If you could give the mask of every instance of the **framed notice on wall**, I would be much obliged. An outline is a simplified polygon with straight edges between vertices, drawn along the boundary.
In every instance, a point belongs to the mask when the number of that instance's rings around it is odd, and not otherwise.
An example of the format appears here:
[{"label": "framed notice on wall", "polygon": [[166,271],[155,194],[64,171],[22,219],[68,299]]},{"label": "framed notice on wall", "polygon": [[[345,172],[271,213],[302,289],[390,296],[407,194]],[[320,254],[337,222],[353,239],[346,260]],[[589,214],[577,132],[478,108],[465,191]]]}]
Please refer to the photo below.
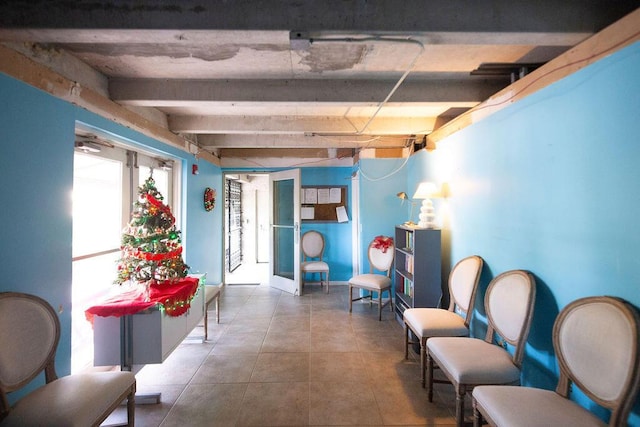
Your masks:
[{"label": "framed notice on wall", "polygon": [[305,222],[346,222],[347,202],[347,186],[329,186],[324,185],[320,186],[302,186],[300,198],[301,204],[301,219]]}]

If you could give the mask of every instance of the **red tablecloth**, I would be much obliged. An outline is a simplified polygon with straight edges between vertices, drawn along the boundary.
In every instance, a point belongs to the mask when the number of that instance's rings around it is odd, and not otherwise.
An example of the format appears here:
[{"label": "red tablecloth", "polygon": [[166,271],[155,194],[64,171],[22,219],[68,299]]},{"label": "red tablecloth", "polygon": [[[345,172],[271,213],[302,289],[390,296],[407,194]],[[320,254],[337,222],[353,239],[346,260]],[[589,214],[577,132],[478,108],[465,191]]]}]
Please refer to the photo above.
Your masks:
[{"label": "red tablecloth", "polygon": [[149,301],[145,301],[145,296],[142,289],[125,292],[107,299],[85,310],[86,319],[92,322],[94,315],[105,317],[112,316],[118,317],[126,315],[134,314],[157,305],[163,308],[166,314],[172,316],[179,316],[185,313],[190,307],[190,303],[198,290],[199,278],[193,277],[188,277],[172,283],[168,282],[152,284],[150,287],[150,296]]}]

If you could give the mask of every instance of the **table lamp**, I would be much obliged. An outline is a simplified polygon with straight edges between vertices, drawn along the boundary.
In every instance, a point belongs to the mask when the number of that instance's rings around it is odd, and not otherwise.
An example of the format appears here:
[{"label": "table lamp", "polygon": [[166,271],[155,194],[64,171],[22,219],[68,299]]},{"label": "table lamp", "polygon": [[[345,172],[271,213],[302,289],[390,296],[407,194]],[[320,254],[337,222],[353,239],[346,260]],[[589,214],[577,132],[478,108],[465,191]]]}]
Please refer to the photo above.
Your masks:
[{"label": "table lamp", "polygon": [[418,228],[436,228],[435,217],[433,203],[430,198],[437,194],[438,190],[437,186],[433,183],[429,182],[421,182],[412,198],[415,199],[423,199],[420,210]]}]

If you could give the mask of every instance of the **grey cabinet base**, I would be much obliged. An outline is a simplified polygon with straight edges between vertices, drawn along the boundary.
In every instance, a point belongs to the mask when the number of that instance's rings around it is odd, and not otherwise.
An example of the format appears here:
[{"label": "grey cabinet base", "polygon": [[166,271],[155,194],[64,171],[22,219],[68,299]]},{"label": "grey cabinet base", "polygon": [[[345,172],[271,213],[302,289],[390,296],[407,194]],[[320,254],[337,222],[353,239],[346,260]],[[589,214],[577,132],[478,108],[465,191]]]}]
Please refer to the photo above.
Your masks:
[{"label": "grey cabinet base", "polygon": [[[202,284],[192,302],[189,311],[182,316],[172,317],[157,309],[129,316],[131,336],[131,359],[127,362],[137,365],[157,363],[162,363],[200,322],[204,316],[204,290]],[[111,366],[124,365],[125,345],[123,338],[123,317],[108,317],[94,316],[94,366]]]}]

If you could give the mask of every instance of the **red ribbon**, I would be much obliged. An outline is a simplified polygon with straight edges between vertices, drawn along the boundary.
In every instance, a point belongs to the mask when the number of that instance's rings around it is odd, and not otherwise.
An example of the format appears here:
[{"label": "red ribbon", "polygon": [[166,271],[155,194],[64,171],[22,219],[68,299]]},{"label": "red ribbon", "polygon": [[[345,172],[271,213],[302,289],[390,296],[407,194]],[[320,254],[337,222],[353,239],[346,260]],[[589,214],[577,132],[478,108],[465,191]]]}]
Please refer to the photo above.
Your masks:
[{"label": "red ribbon", "polygon": [[393,246],[393,238],[385,236],[380,235],[380,236],[375,237],[373,244],[373,248],[379,249],[384,253],[386,253],[388,249],[392,246]]},{"label": "red ribbon", "polygon": [[184,248],[180,247],[172,251],[164,253],[156,253],[140,251],[134,251],[130,254],[136,258],[145,260],[150,261],[160,261],[173,258],[178,258],[181,254],[183,249]]},{"label": "red ribbon", "polygon": [[171,224],[175,224],[175,218],[172,213],[170,208],[169,207],[158,200],[153,196],[151,194],[147,193],[145,196],[148,202],[152,205],[156,207],[166,214],[171,218]]}]

